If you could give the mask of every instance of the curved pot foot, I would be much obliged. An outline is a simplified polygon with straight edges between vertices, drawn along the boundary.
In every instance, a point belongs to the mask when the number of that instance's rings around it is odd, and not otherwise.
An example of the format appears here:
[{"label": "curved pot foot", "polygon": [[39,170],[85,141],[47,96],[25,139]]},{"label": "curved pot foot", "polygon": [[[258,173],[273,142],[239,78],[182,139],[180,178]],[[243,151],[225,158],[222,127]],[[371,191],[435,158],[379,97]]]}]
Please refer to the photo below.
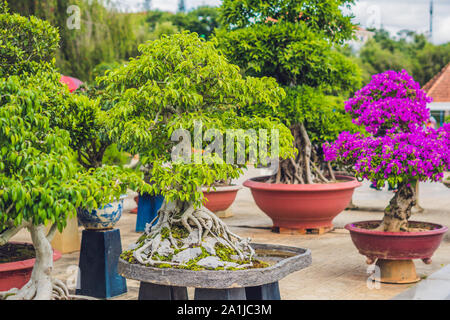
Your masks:
[{"label": "curved pot foot", "polygon": [[374,275],[371,276],[372,280],[379,281],[383,283],[398,284],[403,284],[414,283],[420,281],[420,277],[417,276],[416,269],[413,260],[392,260],[378,259],[375,266],[379,267],[379,272],[376,271]]}]

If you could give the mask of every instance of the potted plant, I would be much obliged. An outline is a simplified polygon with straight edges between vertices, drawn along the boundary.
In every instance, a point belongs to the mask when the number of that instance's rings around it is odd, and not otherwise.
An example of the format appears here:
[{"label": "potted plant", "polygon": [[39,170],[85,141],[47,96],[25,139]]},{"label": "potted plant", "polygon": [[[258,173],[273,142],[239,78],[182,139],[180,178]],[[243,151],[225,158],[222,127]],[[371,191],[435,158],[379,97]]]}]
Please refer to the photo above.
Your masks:
[{"label": "potted plant", "polygon": [[278,231],[323,232],[331,230],[333,218],[343,210],[350,201],[354,189],[360,185],[354,177],[335,176],[329,163],[324,161],[321,146],[324,141],[335,139],[340,131],[354,127],[349,116],[344,114],[342,97],[360,85],[360,71],[356,64],[336,50],[344,41],[351,38],[354,28],[349,17],[342,14],[340,7],[348,1],[328,0],[325,4],[314,1],[271,1],[257,2],[224,0],[220,10],[223,27],[215,32],[221,50],[249,76],[273,76],[287,93],[279,108],[271,110],[254,103],[247,108],[239,109],[240,113],[250,115],[255,114],[278,117],[291,130],[297,152],[296,156],[279,162],[278,170],[271,176],[250,179],[243,184],[250,188],[256,203],[273,221],[273,229]]},{"label": "potted plant", "polygon": [[215,213],[218,217],[223,218],[228,217],[233,215],[229,210],[230,207],[236,198],[238,191],[243,187],[231,184],[231,179],[225,179],[227,180],[216,181],[209,187],[202,188],[203,193],[204,197],[204,206],[211,211]]},{"label": "potted plant", "polygon": [[387,182],[392,188],[396,187],[397,191],[384,211],[383,221],[367,221],[357,222],[346,225],[346,229],[350,230],[352,239],[359,252],[368,258],[367,263],[375,262],[381,269],[381,282],[406,283],[418,281],[412,259],[421,259],[426,263],[431,263],[431,256],[438,247],[447,227],[434,223],[410,221],[411,210],[416,201],[416,184],[420,181],[439,181],[450,166],[450,127],[448,123],[439,129],[425,128],[424,124],[429,117],[429,110],[426,105],[431,99],[404,69],[402,72],[389,71],[373,76],[370,83],[355,93],[354,97],[346,101],[346,109],[354,118],[356,124],[365,126],[368,134],[342,132],[335,142],[326,144],[324,148],[327,160],[335,160],[354,169],[359,179],[367,179],[380,188]]},{"label": "potted plant", "polygon": [[[225,135],[234,129],[249,130],[276,129],[279,134],[279,151],[282,158],[293,154],[292,137],[288,129],[278,122],[256,117],[237,116],[236,109],[252,103],[264,104],[270,108],[275,108],[284,92],[272,78],[243,78],[239,72],[239,68],[229,63],[217,50],[211,42],[202,41],[195,33],[183,33],[165,37],[139,46],[141,55],[124,66],[109,73],[102,79],[107,85],[106,89],[117,101],[110,114],[111,136],[116,137],[122,147],[133,155],[139,153],[142,164],[149,171],[148,178],[154,194],[163,194],[164,202],[158,213],[158,222],[152,226],[148,224],[145,232],[132,247],[120,256],[125,261],[150,267],[201,270],[218,267],[248,268],[253,265],[254,253],[247,240],[235,234],[217,217],[203,205],[202,187],[212,185],[215,181],[238,177],[246,163],[234,161],[235,155],[242,150],[247,156],[251,148],[234,148],[234,141]],[[233,149],[226,151],[228,161],[224,160],[224,149],[219,141],[226,141]],[[204,153],[192,153],[192,143],[195,150],[205,150]],[[204,142],[212,140],[217,143],[214,147]]]},{"label": "potted plant", "polygon": [[[30,231],[36,258],[30,280],[20,289],[16,288],[0,293],[0,298],[13,299],[66,299],[70,298],[67,288],[63,282],[51,276],[54,255],[50,242],[56,231],[64,228],[67,218],[74,215],[76,208],[87,203],[91,208],[110,201],[113,197],[121,194],[126,186],[120,181],[115,169],[107,168],[84,170],[73,158],[74,151],[70,147],[70,134],[55,123],[58,110],[79,99],[73,95],[59,81],[61,75],[54,68],[54,56],[59,40],[58,32],[46,22],[33,17],[26,18],[16,14],[9,14],[5,2],[0,2],[0,20],[2,51],[0,62],[0,121],[2,125],[0,133],[0,245],[4,245],[21,229],[26,228]],[[45,225],[52,225],[48,231]]]}]

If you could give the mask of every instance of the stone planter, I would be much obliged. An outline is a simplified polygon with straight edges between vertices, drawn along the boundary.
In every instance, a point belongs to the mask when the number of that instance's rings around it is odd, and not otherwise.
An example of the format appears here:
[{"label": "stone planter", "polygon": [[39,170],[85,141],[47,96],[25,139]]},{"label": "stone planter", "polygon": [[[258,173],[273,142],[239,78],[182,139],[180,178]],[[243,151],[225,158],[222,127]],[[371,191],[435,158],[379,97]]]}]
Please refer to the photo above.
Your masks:
[{"label": "stone planter", "polygon": [[331,183],[327,184],[298,184],[294,185],[284,184],[272,184],[259,181],[269,177],[262,177],[250,179],[244,182],[244,186],[250,188],[254,199],[258,207],[272,219],[273,223],[273,231],[284,232],[313,233],[321,234],[332,229],[332,220],[347,207],[351,200],[355,188],[361,185],[354,177],[346,176],[336,176],[337,179],[344,180],[344,182]]},{"label": "stone planter", "polygon": [[104,205],[103,207],[98,209],[90,210],[83,208],[77,208],[77,216],[79,221],[83,226],[87,230],[103,230],[112,229],[120,218],[122,214],[124,198],[127,196],[122,196],[118,201]]},{"label": "stone planter", "polygon": [[[35,258],[20,261],[5,263],[0,263],[0,291],[7,291],[13,288],[20,288],[24,285],[30,280],[32,272],[35,262]],[[56,261],[61,258],[61,254],[58,250],[53,250],[53,261]],[[19,243],[17,242],[9,242],[12,243]]]},{"label": "stone planter", "polygon": [[127,278],[141,281],[139,299],[143,300],[150,299],[187,299],[187,292],[186,287],[196,287],[195,300],[214,299],[279,299],[278,281],[289,274],[307,267],[311,264],[311,252],[307,249],[277,245],[261,244],[251,244],[255,250],[257,258],[270,264],[268,268],[260,268],[241,270],[205,270],[197,271],[181,269],[148,267],[138,264],[131,264],[119,258],[118,273]]},{"label": "stone planter", "polygon": [[429,226],[431,230],[416,232],[388,232],[372,230],[365,228],[369,225],[378,225],[382,221],[362,221],[345,225],[345,228],[350,231],[351,237],[354,244],[362,255],[366,256],[368,265],[375,262],[380,268],[380,281],[388,283],[412,283],[420,280],[416,273],[413,259],[421,259],[427,264],[431,263],[431,257],[440,244],[444,235],[448,228],[442,225],[424,222],[410,221],[410,225],[425,225]]},{"label": "stone planter", "polygon": [[210,210],[215,213],[220,217],[227,217],[232,215],[227,211],[235,200],[237,193],[242,187],[230,185],[231,186],[216,187],[215,190],[212,186],[208,192],[208,188],[203,188],[202,190],[205,198],[204,202],[204,206]]}]

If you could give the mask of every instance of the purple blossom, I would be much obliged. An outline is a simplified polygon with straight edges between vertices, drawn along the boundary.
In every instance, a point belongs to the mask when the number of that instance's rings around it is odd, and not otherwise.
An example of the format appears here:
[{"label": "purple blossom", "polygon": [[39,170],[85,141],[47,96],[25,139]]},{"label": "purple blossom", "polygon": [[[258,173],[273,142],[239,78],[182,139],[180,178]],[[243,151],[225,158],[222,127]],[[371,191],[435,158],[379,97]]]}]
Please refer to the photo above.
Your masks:
[{"label": "purple blossom", "polygon": [[374,75],[371,82],[356,93],[354,97],[348,100],[345,105],[346,111],[355,116],[355,123],[365,126],[370,135],[366,136],[360,133],[342,132],[334,143],[324,143],[324,152],[326,162],[336,160],[345,165],[353,166],[360,178],[368,179],[375,183],[388,180],[392,183],[405,182],[415,180],[423,181],[427,180],[438,181],[443,177],[443,172],[450,170],[450,124],[446,124],[439,129],[425,128],[424,124],[429,116],[429,110],[425,105],[432,100],[420,89],[419,84],[405,71],[400,72],[388,71],[381,74]]}]

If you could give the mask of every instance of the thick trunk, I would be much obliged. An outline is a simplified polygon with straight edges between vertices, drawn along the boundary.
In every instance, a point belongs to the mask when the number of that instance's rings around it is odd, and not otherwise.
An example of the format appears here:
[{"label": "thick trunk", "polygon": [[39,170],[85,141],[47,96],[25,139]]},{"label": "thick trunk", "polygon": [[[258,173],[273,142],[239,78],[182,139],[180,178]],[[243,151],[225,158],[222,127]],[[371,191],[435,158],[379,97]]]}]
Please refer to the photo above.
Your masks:
[{"label": "thick trunk", "polygon": [[331,180],[335,180],[334,174],[331,167],[328,163],[324,163],[317,154],[310,140],[304,124],[302,123],[291,126],[291,131],[294,138],[294,146],[298,151],[297,156],[293,159],[285,159],[280,161],[277,173],[266,182],[270,183],[299,184],[327,183]]},{"label": "thick trunk", "polygon": [[383,220],[381,224],[377,229],[391,232],[408,231],[408,220],[411,215],[411,210],[415,204],[416,200],[415,183],[407,184],[409,183],[402,183],[398,185],[398,190],[394,196],[390,201],[390,203],[384,212],[384,216]]},{"label": "thick trunk", "polygon": [[53,251],[48,237],[46,233],[47,228],[43,225],[30,225],[28,228],[30,232],[34,248],[35,248],[36,259],[30,280],[20,289],[15,288],[5,293],[0,293],[0,299],[3,297],[10,300],[40,300],[63,299],[68,299],[69,295],[68,291],[65,285],[60,281],[51,277],[51,273],[53,268]]}]

